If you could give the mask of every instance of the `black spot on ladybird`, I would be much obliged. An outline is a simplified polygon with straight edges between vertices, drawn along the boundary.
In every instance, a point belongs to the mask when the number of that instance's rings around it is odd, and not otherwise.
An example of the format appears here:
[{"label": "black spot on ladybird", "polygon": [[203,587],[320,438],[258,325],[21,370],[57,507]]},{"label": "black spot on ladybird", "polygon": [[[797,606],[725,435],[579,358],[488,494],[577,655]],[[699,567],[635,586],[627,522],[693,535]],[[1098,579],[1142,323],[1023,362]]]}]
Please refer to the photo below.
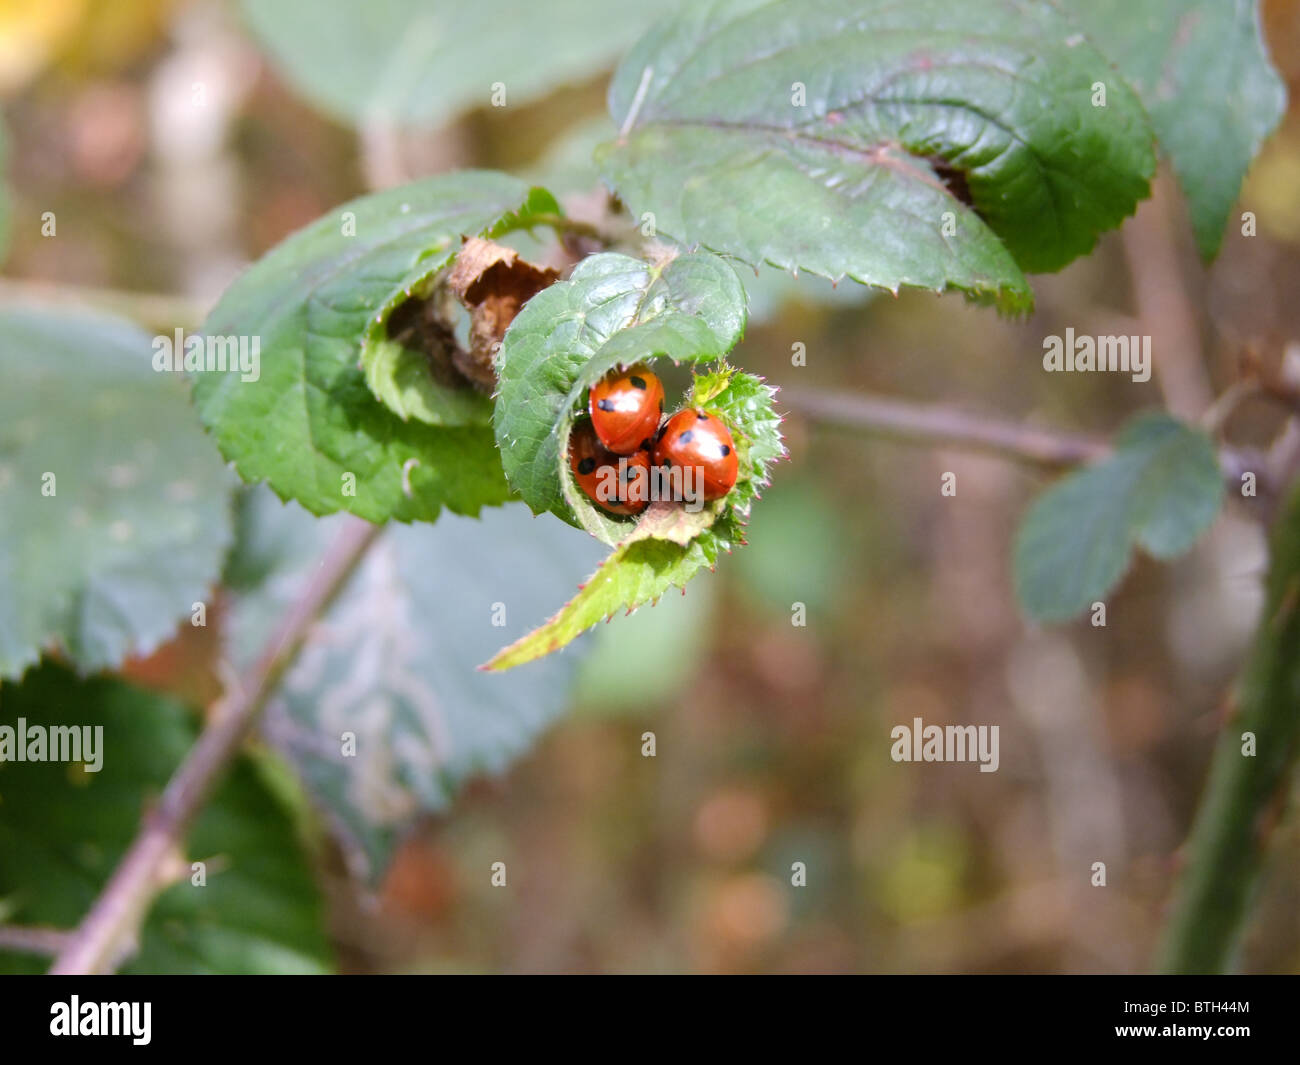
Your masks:
[{"label": "black spot on ladybird", "polygon": [[697,419],[702,421],[703,420],[708,420],[708,415],[702,411],[697,411]]},{"label": "black spot on ladybird", "polygon": [[608,412],[611,412],[615,410],[614,404],[608,399],[600,399],[597,404],[598,409]]},{"label": "black spot on ladybird", "polygon": [[693,430],[686,430],[678,439],[681,444],[689,444],[693,438]]},{"label": "black spot on ladybird", "polygon": [[721,449],[721,452],[724,457],[730,454],[731,450],[730,446],[724,444]]},{"label": "black spot on ladybird", "polygon": [[630,379],[631,384],[637,389],[642,391],[646,390],[647,385],[644,379],[638,376],[631,376]]},{"label": "black spot on ladybird", "polygon": [[586,457],[581,460],[578,465],[578,472],[584,476],[589,474],[595,469],[596,461],[593,457]]}]

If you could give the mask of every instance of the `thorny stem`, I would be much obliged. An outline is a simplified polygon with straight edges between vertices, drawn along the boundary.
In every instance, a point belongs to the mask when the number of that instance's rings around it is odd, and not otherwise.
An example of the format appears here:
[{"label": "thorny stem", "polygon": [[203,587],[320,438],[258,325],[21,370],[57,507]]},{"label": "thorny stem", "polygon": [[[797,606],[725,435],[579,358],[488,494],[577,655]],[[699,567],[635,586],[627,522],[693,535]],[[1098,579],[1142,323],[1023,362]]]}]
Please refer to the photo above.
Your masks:
[{"label": "thorny stem", "polygon": [[822,422],[905,441],[928,444],[951,444],[1048,466],[1067,466],[1104,457],[1111,449],[1102,439],[1033,427],[937,405],[862,394],[845,394],[814,389],[781,389],[780,399],[787,408]]},{"label": "thorny stem", "polygon": [[[949,445],[996,454],[1009,459],[1050,467],[1067,467],[1095,461],[1112,453],[1109,442],[1092,436],[1027,425],[946,406],[864,394],[850,394],[803,388],[781,389],[780,396],[783,405],[818,422],[881,437],[930,446]],[[1289,479],[1269,457],[1249,449],[1220,447],[1219,463],[1226,482],[1239,487],[1243,472],[1256,472],[1263,502],[1268,503]]]},{"label": "thorny stem", "polygon": [[142,922],[156,896],[184,869],[180,851],[188,829],[220,777],[238,753],[277,686],[298,655],[313,623],[339,594],[382,528],[353,518],[321,556],[317,572],[307,582],[266,643],[259,658],[234,691],[217,708],[192,749],[172,777],[156,806],[143,816],[141,828],[86,917],[68,937],[51,970],[51,974],[92,974],[112,970],[133,950]]},{"label": "thorny stem", "polygon": [[[1233,715],[1224,727],[1213,757],[1208,784],[1186,847],[1186,862],[1157,959],[1159,970],[1177,973],[1216,973],[1231,967],[1273,827],[1281,816],[1300,739],[1300,485],[1294,489],[1274,528],[1266,603],[1250,655],[1239,680]],[[1253,735],[1254,755],[1245,753],[1247,733]]]}]

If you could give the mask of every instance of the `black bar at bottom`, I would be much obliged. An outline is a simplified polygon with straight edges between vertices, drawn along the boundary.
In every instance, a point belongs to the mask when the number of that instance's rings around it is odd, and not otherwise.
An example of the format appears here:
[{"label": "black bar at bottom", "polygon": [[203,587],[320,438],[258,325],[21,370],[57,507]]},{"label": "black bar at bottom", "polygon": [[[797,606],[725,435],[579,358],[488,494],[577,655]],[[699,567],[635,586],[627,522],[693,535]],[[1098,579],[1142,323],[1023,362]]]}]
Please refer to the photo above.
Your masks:
[{"label": "black bar at bottom", "polygon": [[[188,979],[148,976],[87,978],[10,977],[0,980],[0,1030],[6,1055],[23,1062],[22,1051],[96,1053],[112,1043],[130,1053],[286,1049],[340,1056],[390,1047],[395,1039],[412,1039],[431,1053],[493,1051],[519,1041],[534,1051],[563,1047],[621,1057],[618,1047],[660,1045],[668,1054],[716,1046],[730,1052],[757,1040],[769,1051],[784,1043],[820,1055],[835,1029],[846,1029],[863,1053],[886,1046],[934,1051],[1090,1049],[1094,1048],[1187,1049],[1198,1044],[1220,1053],[1240,1049],[1294,1052],[1297,982],[1287,977],[1165,977],[875,976],[852,979],[835,989],[802,987],[791,979],[754,979],[676,995],[671,987],[648,988],[639,981],[606,982],[610,1001],[596,988],[528,988],[473,979],[422,976],[305,978],[285,977]],[[472,993],[472,1009],[457,1000]]]}]

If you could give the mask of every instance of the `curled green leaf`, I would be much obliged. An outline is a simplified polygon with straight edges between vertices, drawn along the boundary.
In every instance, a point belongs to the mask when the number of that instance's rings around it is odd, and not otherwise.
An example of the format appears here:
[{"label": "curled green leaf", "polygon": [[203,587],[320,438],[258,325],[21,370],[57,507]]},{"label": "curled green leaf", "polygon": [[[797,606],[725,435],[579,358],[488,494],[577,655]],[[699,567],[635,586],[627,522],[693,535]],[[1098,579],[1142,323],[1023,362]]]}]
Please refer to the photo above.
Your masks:
[{"label": "curled green leaf", "polygon": [[591,626],[621,610],[630,611],[657,600],[671,588],[683,588],[701,570],[714,567],[721,555],[744,543],[743,526],[755,500],[768,481],[771,465],[786,453],[779,431],[780,419],[774,408],[775,391],[753,375],[726,370],[697,378],[697,387],[711,394],[707,409],[721,415],[732,428],[740,459],[740,475],[732,492],[704,512],[692,515],[679,505],[653,506],[635,527],[623,526],[627,534],[571,601],[543,625],[498,653],[482,669],[506,670],[559,650]]},{"label": "curled green leaf", "polygon": [[551,512],[611,545],[628,535],[628,524],[605,514],[578,489],[566,462],[569,433],[586,390],[612,368],[665,357],[676,362],[704,363],[722,360],[740,338],[745,324],[745,293],[734,270],[724,260],[707,253],[670,255],[650,263],[621,254],[605,253],[586,258],[567,281],[551,286],[529,301],[506,333],[498,366],[500,381],[494,421],[505,474],[510,485],[536,513]]}]

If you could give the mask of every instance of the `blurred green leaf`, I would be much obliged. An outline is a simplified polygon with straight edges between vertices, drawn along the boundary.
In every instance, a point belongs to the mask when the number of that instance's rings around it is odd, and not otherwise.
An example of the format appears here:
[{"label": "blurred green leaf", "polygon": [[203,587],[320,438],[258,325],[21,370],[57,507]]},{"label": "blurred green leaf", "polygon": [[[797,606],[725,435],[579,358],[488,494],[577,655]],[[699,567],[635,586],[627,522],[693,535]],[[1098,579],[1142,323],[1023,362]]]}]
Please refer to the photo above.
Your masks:
[{"label": "blurred green leaf", "polygon": [[[0,891],[14,924],[72,927],[84,916],[139,828],[141,820],[197,737],[194,719],[180,704],[111,679],[78,680],[62,667],[48,664],[30,673],[23,683],[0,686],[0,724],[15,727],[21,717],[28,727],[60,725],[103,727],[99,772],[86,772],[80,763],[0,762]],[[332,961],[323,928],[323,905],[286,813],[267,792],[251,763],[240,759],[200,815],[184,848],[188,860],[206,862],[206,886],[194,886],[189,873],[160,896],[148,917],[137,953],[123,969],[130,973],[298,973],[327,971]],[[39,972],[48,966],[46,960],[0,952],[0,972]]]},{"label": "blurred green leaf", "polygon": [[1205,434],[1161,413],[1138,416],[1118,437],[1115,454],[1091,467],[1068,475],[1038,498],[1022,520],[1015,545],[1014,564],[1017,593],[1025,612],[1037,622],[1063,621],[1082,612],[1114,589],[1128,565],[1133,547],[1139,546],[1158,559],[1169,559],[1188,551],[1214,520],[1222,503],[1223,485],[1213,444]]},{"label": "blurred green leaf", "polygon": [[[954,289],[1015,312],[1032,306],[1032,293],[1020,270],[1054,271],[1093,247],[1099,233],[1120,223],[1146,194],[1155,165],[1151,133],[1140,103],[1054,6],[1003,0],[916,0],[904,5],[885,0],[721,0],[692,7],[656,26],[622,62],[611,89],[611,110],[624,135],[601,149],[598,160],[608,181],[635,214],[653,211],[659,232],[749,261],[886,288]],[[1107,79],[1113,84],[1105,110],[1091,105],[1092,83]]]},{"label": "blurred green leaf", "polygon": [[667,594],[651,608],[639,610],[615,624],[597,627],[589,638],[587,655],[580,667],[574,697],[587,715],[607,715],[661,706],[683,691],[708,653],[711,625],[717,597],[714,580],[706,573],[693,580],[690,595]]},{"label": "blurred green leaf", "polygon": [[552,142],[542,156],[524,173],[530,180],[553,191],[562,198],[571,194],[586,194],[603,188],[599,172],[593,158],[596,147],[616,133],[608,114],[602,113],[574,125],[561,137]]},{"label": "blurred green leaf", "polygon": [[566,84],[588,80],[611,66],[663,10],[663,6],[624,0],[607,0],[595,11],[588,0],[551,0],[544,4],[513,0],[482,0],[470,4],[441,0],[368,0],[363,5],[342,0],[276,0],[275,4],[243,0],[244,20],[287,79],[309,100],[344,122],[437,127],[464,110],[490,106],[495,82],[506,86],[506,105],[529,103]]},{"label": "blurred green leaf", "polygon": [[[427,295],[435,277],[460,248],[461,237],[528,224],[532,211],[554,209],[550,195],[500,173],[468,171],[436,177],[348,202],[292,236],[247,270],[226,292],[204,325],[207,335],[258,337],[261,350],[260,378],[249,382],[234,374],[197,374],[193,392],[203,420],[246,482],[266,482],[283,498],[293,498],[318,515],[346,509],[369,520],[435,520],[442,507],[470,514],[509,497],[487,422],[491,403],[473,390],[415,384],[408,367],[419,353],[395,351],[385,326],[394,309],[412,297]],[[405,421],[373,395],[368,385],[405,416],[417,411],[424,420]],[[361,364],[373,361],[369,379]]]},{"label": "blurred green leaf", "polygon": [[[445,517],[436,524],[389,527],[315,633],[268,712],[265,734],[298,770],[350,848],[357,870],[372,878],[382,874],[400,837],[420,815],[445,809],[466,780],[479,774],[501,772],[566,708],[577,656],[559,656],[508,676],[489,676],[474,666],[569,592],[598,557],[599,547],[589,538],[552,519],[535,519],[520,505],[485,512],[479,520]],[[315,520],[296,506],[283,506],[264,491],[249,499],[247,528],[257,528],[262,558],[281,560],[265,567],[262,586],[237,598],[230,628],[236,662],[251,660],[335,530],[335,519]],[[344,732],[356,734],[355,756],[343,755]]]},{"label": "blurred green leaf", "polygon": [[747,550],[737,555],[736,570],[747,596],[775,612],[788,616],[793,602],[803,602],[809,611],[822,615],[841,601],[855,563],[838,508],[812,480],[783,480],[764,493],[763,504],[754,514],[747,529]]},{"label": "blurred green leaf", "polygon": [[1068,9],[1142,97],[1164,152],[1169,156],[1189,202],[1197,246],[1206,260],[1216,256],[1246,171],[1265,138],[1276,128],[1286,109],[1286,86],[1268,59],[1255,0],[1068,0]]},{"label": "blurred green leaf", "polygon": [[178,620],[209,595],[231,536],[231,498],[235,484],[197,423],[178,375],[153,372],[151,338],[131,324],[99,314],[0,309],[0,576],[0,677],[19,676],[48,647],[58,647],[82,670],[114,666],[129,654],[149,652],[173,632]]}]

